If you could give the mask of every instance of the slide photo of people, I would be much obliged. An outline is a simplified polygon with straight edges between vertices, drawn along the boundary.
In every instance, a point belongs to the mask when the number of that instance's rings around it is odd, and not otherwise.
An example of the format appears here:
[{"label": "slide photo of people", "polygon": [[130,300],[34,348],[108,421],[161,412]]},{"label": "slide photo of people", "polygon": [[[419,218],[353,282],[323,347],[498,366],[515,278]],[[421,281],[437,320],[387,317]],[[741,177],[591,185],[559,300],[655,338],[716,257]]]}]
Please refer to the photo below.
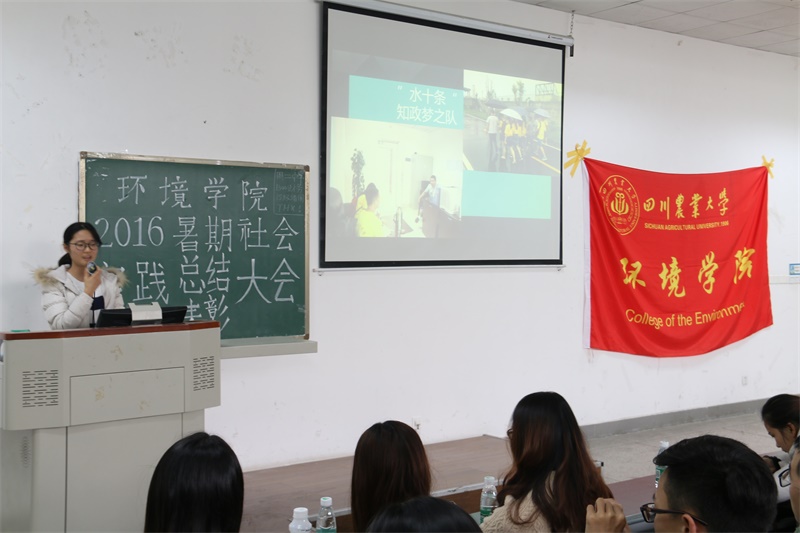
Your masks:
[{"label": "slide photo of people", "polygon": [[532,80],[483,72],[464,70],[465,103],[464,120],[464,150],[466,170],[541,175],[560,176],[561,111],[563,94],[563,84]]},{"label": "slide photo of people", "polygon": [[486,227],[492,227],[485,219],[550,219],[552,215],[552,197],[560,176],[560,161],[562,84],[539,81],[482,72],[464,70],[463,185],[462,216],[482,220]]},{"label": "slide photo of people", "polygon": [[431,26],[381,17],[374,23],[367,14],[331,11],[329,21],[345,23],[329,34],[324,76],[324,119],[323,178],[322,262],[341,266],[415,266],[428,264],[495,263],[561,260],[561,211],[563,76],[564,49],[522,38]]},{"label": "slide photo of people", "polygon": [[328,226],[331,236],[427,238],[444,238],[458,236],[460,220],[463,168],[462,130],[352,118],[332,117],[331,126],[330,164],[327,196]]}]

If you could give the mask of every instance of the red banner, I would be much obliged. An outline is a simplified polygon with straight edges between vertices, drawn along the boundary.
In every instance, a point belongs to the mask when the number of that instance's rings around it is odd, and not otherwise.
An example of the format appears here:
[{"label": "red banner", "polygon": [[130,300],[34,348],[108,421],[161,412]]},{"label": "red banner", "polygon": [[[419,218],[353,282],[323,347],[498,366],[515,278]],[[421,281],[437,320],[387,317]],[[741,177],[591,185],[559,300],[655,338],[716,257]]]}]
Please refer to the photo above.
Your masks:
[{"label": "red banner", "polygon": [[759,167],[713,174],[666,174],[624,167],[590,159],[583,159],[588,175],[590,222],[590,306],[589,346],[597,349],[660,357],[686,356],[706,353],[742,339],[773,323],[767,264],[767,167]]}]

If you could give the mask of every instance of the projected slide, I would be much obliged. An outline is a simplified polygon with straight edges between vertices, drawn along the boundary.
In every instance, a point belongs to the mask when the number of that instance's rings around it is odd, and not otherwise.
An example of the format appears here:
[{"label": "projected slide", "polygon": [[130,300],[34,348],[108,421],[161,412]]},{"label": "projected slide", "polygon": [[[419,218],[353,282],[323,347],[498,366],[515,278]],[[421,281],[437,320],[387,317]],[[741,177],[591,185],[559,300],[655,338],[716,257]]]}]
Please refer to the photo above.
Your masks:
[{"label": "projected slide", "polygon": [[561,157],[563,50],[372,16],[349,10],[328,9],[325,99],[327,112],[324,123],[326,150],[322,256],[323,266],[364,266],[460,264],[553,263],[561,260]]}]

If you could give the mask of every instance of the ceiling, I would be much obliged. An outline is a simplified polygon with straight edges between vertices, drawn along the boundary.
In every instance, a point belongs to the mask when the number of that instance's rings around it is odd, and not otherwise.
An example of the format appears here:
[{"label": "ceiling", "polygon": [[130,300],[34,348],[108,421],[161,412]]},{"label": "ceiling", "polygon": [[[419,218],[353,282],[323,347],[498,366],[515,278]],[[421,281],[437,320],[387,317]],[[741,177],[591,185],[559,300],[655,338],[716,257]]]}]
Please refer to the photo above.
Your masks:
[{"label": "ceiling", "polygon": [[776,53],[800,57],[800,0],[516,0],[524,3],[595,18],[657,30],[718,42]]}]

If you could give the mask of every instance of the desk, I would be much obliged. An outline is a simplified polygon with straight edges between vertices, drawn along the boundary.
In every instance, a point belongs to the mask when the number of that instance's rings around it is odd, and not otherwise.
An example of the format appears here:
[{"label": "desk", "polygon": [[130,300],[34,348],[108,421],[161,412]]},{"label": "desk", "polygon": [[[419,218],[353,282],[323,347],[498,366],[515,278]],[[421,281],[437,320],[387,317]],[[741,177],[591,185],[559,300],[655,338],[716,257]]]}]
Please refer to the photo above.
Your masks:
[{"label": "desk", "polygon": [[422,212],[423,220],[422,229],[425,237],[430,238],[457,238],[460,234],[460,220],[456,219],[441,208],[425,201]]},{"label": "desk", "polygon": [[[339,532],[352,531],[350,516],[350,487],[353,456],[328,460],[312,462],[244,473],[245,498],[241,532],[272,531],[285,531],[290,521],[293,507],[306,506],[314,522],[319,506],[319,497],[332,496]],[[511,462],[506,439],[487,436],[482,436],[424,446],[431,465],[433,481],[432,486],[434,495],[453,501],[469,512],[479,511],[480,493],[484,476],[493,475],[499,478]]]},{"label": "desk", "polygon": [[[350,516],[350,486],[353,456],[338,458],[244,473],[245,493],[242,532],[270,531],[284,531],[289,525],[293,507],[304,506],[308,508],[313,522],[319,507],[319,497],[332,496],[339,532],[353,531]],[[493,475],[499,479],[511,463],[506,438],[482,436],[425,446],[432,469],[434,495],[454,502],[470,513],[479,511],[480,494],[484,476]],[[651,531],[651,525],[642,522],[638,507],[651,499],[653,492],[653,476],[644,477],[611,484],[611,489],[629,517],[634,531]]]},{"label": "desk", "polygon": [[[645,522],[640,510],[641,505],[652,500],[653,494],[653,476],[645,476],[620,482],[609,484],[609,487],[612,491],[616,500],[623,506],[627,521],[632,533],[645,533],[654,531],[653,525]],[[473,517],[479,522],[479,511],[470,511]],[[478,499],[480,496],[480,488],[478,488]]]},{"label": "desk", "polygon": [[640,511],[640,506],[645,503],[652,501],[655,488],[654,485],[654,476],[646,476],[610,484],[609,486],[613,493],[615,498],[623,507],[627,520],[632,532],[644,532],[653,531],[653,525],[645,522]]}]

